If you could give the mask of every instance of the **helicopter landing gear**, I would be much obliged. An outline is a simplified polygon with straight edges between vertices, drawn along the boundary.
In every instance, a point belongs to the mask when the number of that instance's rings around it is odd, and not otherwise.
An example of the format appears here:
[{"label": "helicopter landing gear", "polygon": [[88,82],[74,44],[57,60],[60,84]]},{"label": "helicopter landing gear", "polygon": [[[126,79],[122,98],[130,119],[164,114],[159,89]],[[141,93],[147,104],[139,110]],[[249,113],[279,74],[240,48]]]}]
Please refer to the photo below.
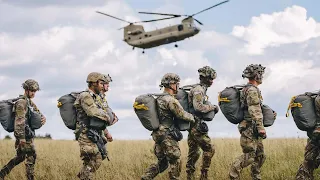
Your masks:
[{"label": "helicopter landing gear", "polygon": [[142,52],[144,54],[145,53],[144,48]]},{"label": "helicopter landing gear", "polygon": [[134,47],[131,49],[134,50],[136,48]]},{"label": "helicopter landing gear", "polygon": [[175,45],[176,49],[178,46],[176,43]]}]

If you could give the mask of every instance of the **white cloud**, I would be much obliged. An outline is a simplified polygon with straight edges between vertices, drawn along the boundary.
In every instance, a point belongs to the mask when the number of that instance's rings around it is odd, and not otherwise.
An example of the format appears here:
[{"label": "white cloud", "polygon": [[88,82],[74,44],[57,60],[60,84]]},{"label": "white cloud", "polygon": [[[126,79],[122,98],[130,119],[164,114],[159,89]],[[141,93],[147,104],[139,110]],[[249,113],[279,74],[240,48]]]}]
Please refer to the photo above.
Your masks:
[{"label": "white cloud", "polygon": [[301,6],[294,6],[286,8],[283,12],[277,12],[270,14],[262,14],[258,17],[253,17],[249,25],[245,27],[246,26],[235,26],[231,34],[247,41],[245,48],[246,52],[250,54],[259,54],[263,53],[264,48],[271,46],[277,46],[281,44],[293,43],[298,42],[302,42],[320,35],[320,24],[315,21],[312,17],[307,18],[307,10]]}]

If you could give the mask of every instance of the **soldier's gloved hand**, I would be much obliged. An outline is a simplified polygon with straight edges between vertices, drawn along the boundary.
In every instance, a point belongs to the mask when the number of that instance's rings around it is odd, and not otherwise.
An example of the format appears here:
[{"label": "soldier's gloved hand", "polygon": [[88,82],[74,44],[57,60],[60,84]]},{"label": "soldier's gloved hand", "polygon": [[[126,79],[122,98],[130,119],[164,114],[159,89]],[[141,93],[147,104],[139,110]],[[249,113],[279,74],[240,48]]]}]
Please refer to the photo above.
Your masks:
[{"label": "soldier's gloved hand", "polygon": [[119,119],[118,118],[115,114],[115,113],[112,112],[112,113],[114,117],[113,122],[110,124],[113,125],[117,122],[118,122]]},{"label": "soldier's gloved hand", "polygon": [[108,142],[112,142],[113,140],[113,138],[110,132],[106,133],[105,135]]},{"label": "soldier's gloved hand", "polygon": [[266,133],[265,129],[260,129],[259,128],[258,133],[261,138],[266,139],[267,136]]},{"label": "soldier's gloved hand", "polygon": [[41,118],[41,125],[44,125],[46,122],[46,117],[42,115]]},{"label": "soldier's gloved hand", "polygon": [[216,105],[214,105],[214,111],[216,115],[219,111],[219,107]]},{"label": "soldier's gloved hand", "polygon": [[274,111],[273,110],[274,118],[275,120],[277,116],[277,113]]}]

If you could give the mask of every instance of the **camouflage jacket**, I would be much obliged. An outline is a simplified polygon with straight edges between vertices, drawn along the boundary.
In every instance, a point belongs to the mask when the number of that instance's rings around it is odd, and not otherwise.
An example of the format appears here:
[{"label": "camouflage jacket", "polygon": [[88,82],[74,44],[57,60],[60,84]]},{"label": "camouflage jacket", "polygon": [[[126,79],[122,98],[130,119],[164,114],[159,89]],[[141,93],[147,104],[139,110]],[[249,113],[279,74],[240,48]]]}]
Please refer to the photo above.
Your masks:
[{"label": "camouflage jacket", "polygon": [[214,106],[210,104],[204,104],[204,102],[208,101],[208,96],[206,95],[207,89],[208,88],[204,85],[201,84],[196,86],[192,89],[191,88],[188,98],[189,98],[190,106],[192,109],[193,107],[196,112],[205,113],[212,111],[214,108]]},{"label": "camouflage jacket", "polygon": [[26,131],[25,133],[26,125],[28,125],[28,108],[32,108],[33,110],[34,111],[39,112],[43,117],[43,115],[37,107],[32,100],[24,95],[20,95],[19,97],[20,99],[16,101],[14,108],[15,115],[14,132],[14,136],[18,139],[25,139]]},{"label": "camouflage jacket", "polygon": [[90,117],[96,117],[102,120],[104,120],[108,122],[110,122],[110,118],[107,114],[99,105],[100,98],[101,98],[99,94],[95,94],[92,90],[88,89],[84,92],[83,91],[75,101],[74,105],[77,111],[77,120],[87,125],[89,124]]},{"label": "camouflage jacket", "polygon": [[263,98],[262,98],[260,90],[256,86],[252,85],[244,88],[243,92],[242,90],[243,95],[244,105],[246,108],[244,115],[244,119],[247,121],[254,121],[258,129],[258,130],[263,129],[264,129],[263,122],[263,117],[262,110],[261,106]]},{"label": "camouflage jacket", "polygon": [[177,99],[175,99],[173,95],[167,94],[157,98],[158,106],[159,109],[158,109],[160,121],[160,124],[164,125],[166,128],[170,128],[174,123],[174,117],[184,120],[192,122],[194,122],[194,118],[193,115],[185,111],[184,110]]},{"label": "camouflage jacket", "polygon": [[[315,105],[316,113],[318,117],[319,120],[320,118],[320,95],[318,95],[315,99]],[[320,123],[319,121],[318,123]]]}]

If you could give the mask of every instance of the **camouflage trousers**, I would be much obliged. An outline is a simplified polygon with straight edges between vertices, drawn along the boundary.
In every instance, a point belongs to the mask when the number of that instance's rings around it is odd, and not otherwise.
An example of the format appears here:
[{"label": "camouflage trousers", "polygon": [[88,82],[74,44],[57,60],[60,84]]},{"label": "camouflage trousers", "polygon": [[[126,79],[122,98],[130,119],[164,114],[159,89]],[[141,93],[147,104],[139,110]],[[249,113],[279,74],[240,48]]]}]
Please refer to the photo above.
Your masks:
[{"label": "camouflage trousers", "polygon": [[240,176],[242,169],[251,165],[251,176],[253,180],[260,180],[261,178],[261,170],[260,170],[265,161],[266,157],[264,151],[263,142],[262,144],[262,139],[257,137],[254,133],[254,129],[251,123],[248,123],[245,128],[245,129],[240,131],[241,135],[240,142],[242,148],[243,154],[236,159],[232,164],[229,173],[230,179],[235,180],[240,179]]},{"label": "camouflage trousers", "polygon": [[102,163],[102,157],[96,144],[91,141],[86,134],[87,130],[86,127],[81,133],[79,137],[78,141],[80,148],[80,156],[83,162],[83,165],[78,175],[78,177],[82,180],[89,180],[93,178],[93,175],[98,169]]},{"label": "camouflage trousers", "polygon": [[215,153],[215,148],[211,141],[210,136],[209,138],[208,133],[204,133],[200,132],[197,128],[197,126],[195,126],[189,131],[188,140],[189,151],[188,154],[188,158],[186,166],[186,170],[189,179],[193,179],[195,170],[196,170],[195,165],[201,154],[200,149],[204,150],[203,151],[201,172],[207,174],[208,171],[211,164],[211,160]]},{"label": "camouflage trousers", "polygon": [[144,175],[142,175],[141,179],[144,180],[150,180],[154,178],[160,173],[164,171],[169,167],[169,179],[171,180],[175,180],[179,179],[181,170],[181,159],[180,161],[181,152],[179,147],[179,143],[170,135],[166,135],[166,131],[164,131],[160,129],[161,130],[155,131],[152,134],[153,140],[155,141],[154,152],[158,160],[157,163],[152,164],[146,171]]},{"label": "camouflage trousers", "polygon": [[320,146],[319,142],[308,139],[307,144],[305,148],[305,152],[304,157],[305,157],[303,162],[300,166],[297,172],[296,176],[296,180],[312,180],[314,179],[313,174],[314,170],[318,168],[320,164]]},{"label": "camouflage trousers", "polygon": [[34,167],[36,159],[36,154],[33,142],[33,140],[31,140],[27,141],[25,147],[21,148],[20,146],[19,148],[19,140],[16,140],[15,145],[16,152],[16,156],[12,159],[1,169],[0,174],[0,178],[4,178],[7,174],[9,174],[12,169],[19,164],[25,160],[26,174],[28,180],[33,180],[34,178]]}]

